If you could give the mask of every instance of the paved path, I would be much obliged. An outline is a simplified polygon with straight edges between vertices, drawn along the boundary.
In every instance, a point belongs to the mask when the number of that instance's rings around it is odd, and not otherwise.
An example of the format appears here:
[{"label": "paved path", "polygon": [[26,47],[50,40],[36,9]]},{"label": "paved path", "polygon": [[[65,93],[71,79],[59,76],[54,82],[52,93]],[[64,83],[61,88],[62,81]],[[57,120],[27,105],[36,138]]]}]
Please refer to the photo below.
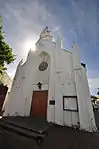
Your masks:
[{"label": "paved path", "polygon": [[[0,127],[0,149],[99,149],[99,133],[89,133],[76,130],[73,129],[68,127],[63,127],[55,125],[54,126],[47,129],[48,135],[45,135],[43,142],[40,144],[38,144],[36,140],[34,138],[22,135],[19,133],[13,131],[9,131],[9,129],[5,129],[4,127]],[[25,122],[23,118],[24,124],[31,122],[27,119]],[[33,122],[33,120],[30,121]],[[37,122],[36,119],[35,122]],[[16,121],[18,122],[17,119]],[[31,125],[32,127],[32,122]],[[42,121],[41,123],[43,123]],[[26,125],[27,127],[27,124]]]}]

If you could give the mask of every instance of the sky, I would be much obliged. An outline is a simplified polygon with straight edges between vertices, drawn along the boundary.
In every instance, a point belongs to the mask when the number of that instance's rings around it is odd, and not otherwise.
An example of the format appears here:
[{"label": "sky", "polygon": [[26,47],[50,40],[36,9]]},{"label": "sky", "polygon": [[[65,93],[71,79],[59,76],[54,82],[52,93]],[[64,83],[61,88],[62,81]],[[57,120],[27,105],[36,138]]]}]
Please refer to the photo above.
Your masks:
[{"label": "sky", "polygon": [[0,15],[2,16],[5,35],[6,36],[5,38],[8,44],[12,47],[14,55],[15,53],[16,55],[16,59],[13,64],[10,64],[7,71],[10,76],[13,77],[15,73],[17,66],[19,62],[22,58],[26,58],[27,54],[31,47],[34,47],[35,42],[38,40],[40,32],[47,26],[49,27],[53,34],[54,38],[56,38],[57,34],[60,33],[63,40],[63,45],[66,50],[70,50],[72,46],[74,41],[75,41],[78,46],[80,50],[80,53],[81,61],[85,63],[87,67],[87,72],[90,89],[90,90],[92,94],[96,94],[97,92],[97,88],[99,88],[99,0],[0,0]]}]

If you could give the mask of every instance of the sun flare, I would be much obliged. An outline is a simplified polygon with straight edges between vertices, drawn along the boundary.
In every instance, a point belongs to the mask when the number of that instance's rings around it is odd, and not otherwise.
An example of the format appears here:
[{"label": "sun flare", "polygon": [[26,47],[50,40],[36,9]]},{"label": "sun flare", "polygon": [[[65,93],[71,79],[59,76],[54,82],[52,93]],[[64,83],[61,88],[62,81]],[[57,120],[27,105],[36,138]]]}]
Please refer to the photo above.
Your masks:
[{"label": "sun flare", "polygon": [[36,51],[35,42],[36,41],[31,40],[27,40],[25,43],[25,48],[28,50],[32,49],[30,50],[35,51]]}]

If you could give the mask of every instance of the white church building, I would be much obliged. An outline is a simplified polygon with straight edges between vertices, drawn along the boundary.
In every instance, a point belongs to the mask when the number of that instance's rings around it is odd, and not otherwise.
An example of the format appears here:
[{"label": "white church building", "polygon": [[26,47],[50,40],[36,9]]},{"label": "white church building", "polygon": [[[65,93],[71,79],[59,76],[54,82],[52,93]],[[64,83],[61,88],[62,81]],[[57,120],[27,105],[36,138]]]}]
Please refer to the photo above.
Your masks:
[{"label": "white church building", "polygon": [[24,64],[21,60],[17,68],[15,76],[13,82],[11,91],[3,106],[4,110],[4,116],[25,116],[42,117],[48,121],[48,122],[52,122],[60,125],[64,125],[73,127],[74,126],[78,126],[80,129],[92,132],[97,130],[95,122],[93,110],[91,102],[90,94],[89,89],[85,68],[81,64],[76,43],[73,46],[70,52],[62,48],[61,43],[61,39],[58,37],[55,43],[54,40],[53,42],[51,33],[47,26],[41,33],[39,39],[36,44],[36,51],[34,52],[30,50],[28,54],[26,62]]}]

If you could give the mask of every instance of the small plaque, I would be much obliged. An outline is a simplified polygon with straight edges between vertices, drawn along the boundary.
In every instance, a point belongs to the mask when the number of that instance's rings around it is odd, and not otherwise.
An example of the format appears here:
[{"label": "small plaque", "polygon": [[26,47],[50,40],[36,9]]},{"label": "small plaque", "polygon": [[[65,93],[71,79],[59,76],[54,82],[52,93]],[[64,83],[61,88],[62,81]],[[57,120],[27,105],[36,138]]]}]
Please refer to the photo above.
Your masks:
[{"label": "small plaque", "polygon": [[55,105],[55,100],[50,100],[49,103],[51,105]]}]

